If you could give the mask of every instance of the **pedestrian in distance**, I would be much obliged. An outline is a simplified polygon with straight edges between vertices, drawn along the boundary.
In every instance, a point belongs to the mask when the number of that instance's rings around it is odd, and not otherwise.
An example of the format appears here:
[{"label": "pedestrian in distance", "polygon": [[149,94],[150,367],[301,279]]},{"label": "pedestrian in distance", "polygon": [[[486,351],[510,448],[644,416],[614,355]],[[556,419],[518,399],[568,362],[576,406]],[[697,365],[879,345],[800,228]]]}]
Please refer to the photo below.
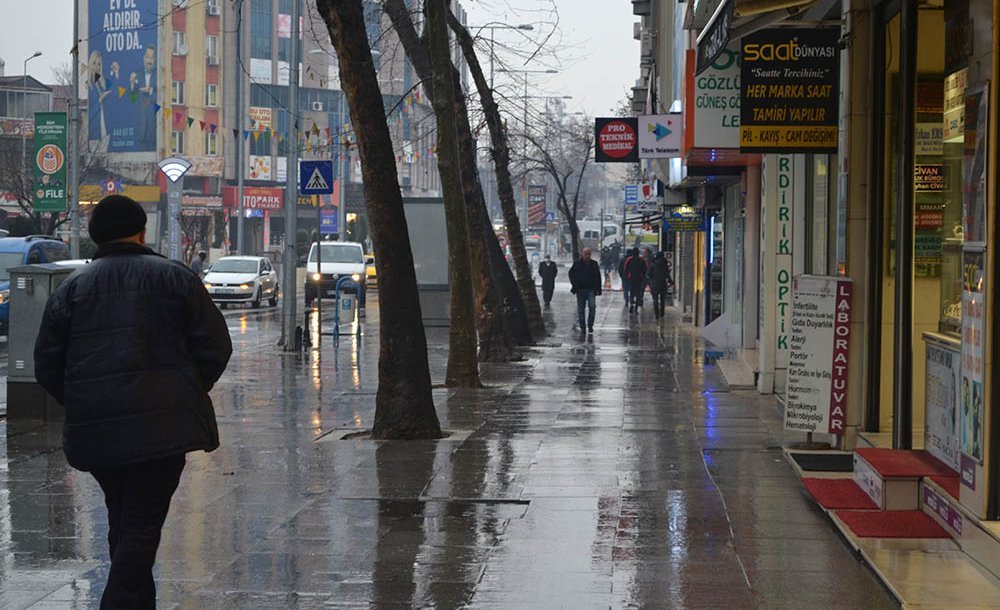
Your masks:
[{"label": "pedestrian in distance", "polygon": [[542,286],[544,305],[549,308],[553,294],[555,278],[558,273],[557,265],[552,261],[550,255],[546,254],[543,261],[539,265],[538,271],[542,281]]},{"label": "pedestrian in distance", "polygon": [[669,288],[673,287],[673,280],[670,273],[669,265],[663,252],[657,252],[651,263],[647,274],[654,307],[654,313],[657,320],[663,318]]},{"label": "pedestrian in distance", "polygon": [[642,303],[645,286],[647,268],[646,264],[640,255],[638,248],[633,248],[631,254],[624,267],[625,280],[629,285],[629,291],[631,298],[629,312],[636,312]]},{"label": "pedestrian in distance", "polygon": [[631,255],[631,251],[626,251],[625,256],[621,258],[618,267],[618,273],[621,282],[624,300],[625,304],[631,306],[630,295],[630,283],[626,280],[625,269]]},{"label": "pedestrian in distance", "polygon": [[209,391],[224,372],[233,349],[226,323],[196,274],[180,262],[168,260],[145,247],[146,213],[139,204],[124,195],[109,195],[94,208],[88,229],[98,248],[90,264],[70,275],[48,299],[34,350],[36,379],[65,409],[63,449],[70,467],[92,474],[103,491],[108,514],[108,536],[111,564],[100,607],[104,609],[155,609],[156,593],[152,570],[171,499],[178,486],[188,452],[202,450],[210,452],[219,447],[219,434]]},{"label": "pedestrian in distance", "polygon": [[[582,256],[575,261],[569,271],[569,277],[571,284],[571,292],[576,295],[579,327],[582,333],[586,327],[587,332],[593,332],[593,326],[596,314],[596,297],[602,293],[602,285],[601,272],[598,263],[591,258],[592,253],[590,248],[583,248]],[[589,311],[585,318],[585,311],[589,306]]]},{"label": "pedestrian in distance", "polygon": [[204,273],[204,265],[207,258],[207,253],[204,251],[199,251],[195,258],[192,261],[190,266],[192,270],[197,274],[199,278],[203,277]]}]

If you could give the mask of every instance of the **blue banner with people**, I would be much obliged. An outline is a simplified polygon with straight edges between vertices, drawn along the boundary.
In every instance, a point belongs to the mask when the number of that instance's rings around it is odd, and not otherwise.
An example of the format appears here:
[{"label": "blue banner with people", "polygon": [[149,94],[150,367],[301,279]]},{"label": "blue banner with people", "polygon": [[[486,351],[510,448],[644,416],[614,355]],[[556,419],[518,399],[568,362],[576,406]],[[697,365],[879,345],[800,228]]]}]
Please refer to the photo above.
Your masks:
[{"label": "blue banner with people", "polygon": [[87,130],[91,150],[97,152],[156,152],[156,112],[159,107],[157,97],[157,37],[158,27],[157,0],[91,0],[88,11],[89,51],[83,73],[86,82],[88,119]]}]

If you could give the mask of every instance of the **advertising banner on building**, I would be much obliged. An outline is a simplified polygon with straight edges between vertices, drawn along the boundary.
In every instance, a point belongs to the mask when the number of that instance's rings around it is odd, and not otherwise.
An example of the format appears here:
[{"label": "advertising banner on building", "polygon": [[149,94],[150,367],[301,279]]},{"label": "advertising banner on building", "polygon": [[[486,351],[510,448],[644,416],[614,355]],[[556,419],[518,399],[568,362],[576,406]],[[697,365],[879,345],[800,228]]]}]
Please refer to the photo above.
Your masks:
[{"label": "advertising banner on building", "polygon": [[528,186],[528,190],[527,194],[528,200],[528,226],[534,228],[544,228],[545,224],[546,210],[546,185],[541,185],[533,184]]},{"label": "advertising banner on building", "polygon": [[87,102],[87,136],[92,150],[99,152],[155,152],[157,143],[157,105],[163,103],[158,97],[157,66],[157,46],[159,17],[157,0],[89,1],[88,18],[89,27],[88,38],[89,51],[83,71]]},{"label": "advertising banner on building", "polygon": [[695,147],[714,148],[739,148],[740,102],[740,73],[739,48],[735,45],[721,51],[713,62],[694,79],[694,124],[693,143]]},{"label": "advertising banner on building", "polygon": [[34,176],[32,190],[34,211],[65,212],[67,203],[66,184],[67,119],[65,113],[59,112],[35,113],[34,138]]},{"label": "advertising banner on building", "polygon": [[964,176],[963,211],[964,246],[982,247],[986,244],[987,200],[988,194],[986,180],[987,174],[989,95],[985,84],[980,90],[966,97],[963,169]]},{"label": "advertising banner on building", "polygon": [[847,407],[847,382],[852,296],[853,285],[847,278],[801,275],[794,280],[791,319],[790,354],[787,372],[786,399],[784,429],[840,435],[844,433]]},{"label": "advertising banner on building", "polygon": [[960,453],[958,429],[961,377],[961,355],[959,346],[926,338],[925,416],[925,449],[958,473],[960,466]]},{"label": "advertising banner on building", "polygon": [[[259,187],[245,186],[243,194],[244,205],[246,210],[264,210],[281,211],[283,206],[284,189],[275,187]],[[237,187],[226,185],[223,189],[223,206],[228,207],[236,207],[237,195]]]},{"label": "advertising banner on building", "polygon": [[985,337],[984,333],[985,299],[985,251],[967,251],[963,252],[962,333],[962,372],[961,447],[963,458],[961,473],[963,482],[975,490],[975,477],[968,471],[975,464],[982,464],[983,452]]},{"label": "advertising banner on building", "polygon": [[252,106],[248,108],[248,114],[250,121],[250,129],[258,131],[265,131],[273,127],[272,120],[272,109],[268,107],[256,107]]},{"label": "advertising banner on building", "polygon": [[626,117],[622,118],[595,118],[595,162],[635,162],[639,160],[638,149],[638,123],[636,117]]},{"label": "advertising banner on building", "polygon": [[836,153],[838,140],[839,100],[839,28],[772,28],[758,31],[741,39],[740,106],[740,151],[746,153]]},{"label": "advertising banner on building", "polygon": [[682,134],[683,119],[680,113],[661,115],[644,115],[637,117],[638,131],[638,154],[640,159],[656,159],[680,157],[683,143]]}]

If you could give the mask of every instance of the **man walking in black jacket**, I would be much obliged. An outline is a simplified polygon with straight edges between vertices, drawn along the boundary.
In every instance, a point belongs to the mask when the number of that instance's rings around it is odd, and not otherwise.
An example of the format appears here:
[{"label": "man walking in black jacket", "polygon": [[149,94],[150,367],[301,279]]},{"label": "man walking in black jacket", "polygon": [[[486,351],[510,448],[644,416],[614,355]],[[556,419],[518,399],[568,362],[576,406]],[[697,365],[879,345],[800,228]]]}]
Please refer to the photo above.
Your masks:
[{"label": "man walking in black jacket", "polygon": [[[568,274],[571,284],[571,291],[577,298],[579,327],[582,332],[585,328],[592,333],[596,314],[596,301],[595,297],[601,294],[602,288],[601,272],[598,263],[591,258],[592,252],[590,248],[584,248],[581,257],[574,262]],[[589,312],[585,319],[585,310],[589,306]]]},{"label": "man walking in black jacket", "polygon": [[100,608],[155,609],[156,593],[152,572],[165,518],[185,464],[185,453],[198,450],[212,451],[219,446],[218,430],[209,391],[224,371],[233,350],[226,323],[197,276],[186,266],[158,255],[144,246],[146,213],[134,200],[118,194],[105,197],[94,209],[88,231],[99,247],[91,263],[66,279],[48,300],[35,346],[36,379],[65,407],[63,446],[69,465],[92,474],[103,490],[108,511],[111,565]]}]

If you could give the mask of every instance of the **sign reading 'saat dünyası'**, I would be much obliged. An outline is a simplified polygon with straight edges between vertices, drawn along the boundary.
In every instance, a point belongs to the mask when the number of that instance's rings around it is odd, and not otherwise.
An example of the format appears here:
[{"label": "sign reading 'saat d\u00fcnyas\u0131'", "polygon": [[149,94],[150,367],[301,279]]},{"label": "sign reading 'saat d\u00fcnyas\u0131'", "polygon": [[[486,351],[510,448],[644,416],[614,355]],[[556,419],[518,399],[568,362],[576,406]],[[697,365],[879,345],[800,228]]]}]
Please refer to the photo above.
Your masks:
[{"label": "sign reading 'saat d\u00fcnyas\u0131'", "polygon": [[746,153],[836,153],[838,140],[839,64],[839,28],[775,28],[756,32],[743,38],[741,44],[740,150]]}]

